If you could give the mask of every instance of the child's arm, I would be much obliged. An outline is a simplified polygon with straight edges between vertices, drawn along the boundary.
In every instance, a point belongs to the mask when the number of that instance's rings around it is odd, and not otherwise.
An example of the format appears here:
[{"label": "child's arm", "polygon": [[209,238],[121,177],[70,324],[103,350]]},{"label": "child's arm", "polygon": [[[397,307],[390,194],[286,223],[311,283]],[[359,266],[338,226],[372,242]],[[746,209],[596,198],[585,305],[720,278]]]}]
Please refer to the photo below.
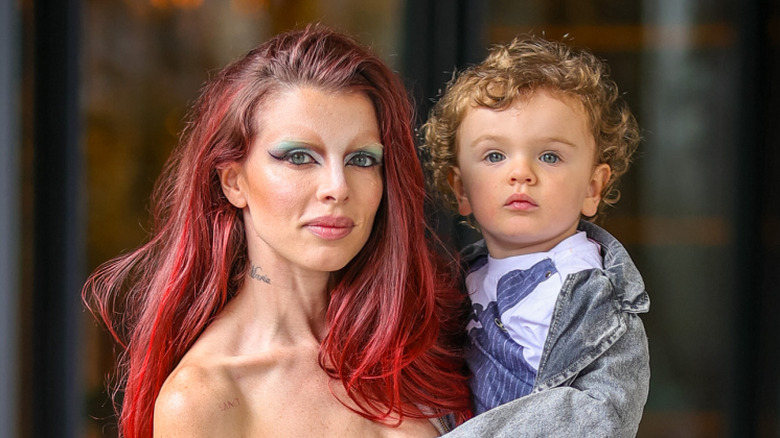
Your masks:
[{"label": "child's arm", "polygon": [[650,372],[647,340],[642,322],[636,314],[625,314],[627,331],[607,351],[582,370],[568,386],[561,386],[528,395],[484,413],[465,423],[445,436],[452,438],[467,437],[577,437],[635,437],[648,392]]}]

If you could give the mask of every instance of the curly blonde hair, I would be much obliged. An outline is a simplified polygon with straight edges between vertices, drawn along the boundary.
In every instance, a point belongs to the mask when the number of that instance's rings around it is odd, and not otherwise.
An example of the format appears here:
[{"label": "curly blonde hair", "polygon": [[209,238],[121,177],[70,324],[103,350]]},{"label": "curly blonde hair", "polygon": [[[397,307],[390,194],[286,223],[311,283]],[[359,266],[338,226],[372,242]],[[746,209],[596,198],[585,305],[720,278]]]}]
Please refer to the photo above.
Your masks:
[{"label": "curly blonde hair", "polygon": [[428,121],[421,127],[424,138],[423,151],[429,155],[426,165],[431,172],[435,187],[447,205],[457,211],[457,202],[448,181],[451,170],[457,165],[457,131],[469,108],[484,107],[499,110],[507,108],[519,97],[526,97],[539,88],[572,97],[582,104],[597,146],[596,164],[609,164],[612,173],[601,194],[603,200],[596,215],[589,219],[594,220],[601,212],[604,205],[613,205],[619,200],[619,192],[616,187],[618,179],[627,171],[632,157],[640,141],[639,127],[626,102],[620,97],[616,83],[610,78],[608,66],[589,51],[575,49],[563,43],[550,41],[536,36],[527,36],[492,48],[484,61],[453,76],[444,93],[432,109]]}]

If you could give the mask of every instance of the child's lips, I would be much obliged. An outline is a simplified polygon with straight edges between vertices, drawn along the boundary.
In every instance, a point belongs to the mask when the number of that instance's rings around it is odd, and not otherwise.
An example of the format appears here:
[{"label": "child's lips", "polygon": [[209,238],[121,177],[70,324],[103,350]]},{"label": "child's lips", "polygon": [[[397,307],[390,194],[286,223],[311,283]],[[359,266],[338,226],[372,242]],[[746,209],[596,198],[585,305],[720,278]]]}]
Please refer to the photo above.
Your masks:
[{"label": "child's lips", "polygon": [[514,193],[506,200],[505,206],[512,210],[521,211],[528,211],[537,208],[538,206],[534,200],[529,196],[525,194],[519,193]]}]

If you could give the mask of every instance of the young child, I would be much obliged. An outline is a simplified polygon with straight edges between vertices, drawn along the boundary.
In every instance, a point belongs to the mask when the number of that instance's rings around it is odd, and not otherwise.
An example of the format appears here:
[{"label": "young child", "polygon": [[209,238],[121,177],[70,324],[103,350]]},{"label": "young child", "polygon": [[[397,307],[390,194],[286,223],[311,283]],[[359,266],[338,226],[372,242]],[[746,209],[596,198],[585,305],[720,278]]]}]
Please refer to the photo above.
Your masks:
[{"label": "young child", "polygon": [[590,53],[532,36],[493,48],[484,62],[457,74],[433,109],[423,131],[435,183],[450,205],[464,216],[473,217],[484,239],[463,251],[469,267],[466,284],[472,304],[472,318],[467,328],[471,343],[466,356],[474,376],[471,383],[475,414],[490,411],[455,430],[462,436],[578,436],[619,437],[636,435],[648,389],[650,371],[647,340],[639,314],[649,311],[649,301],[642,279],[623,246],[610,234],[588,221],[595,218],[603,205],[617,202],[616,181],[626,170],[639,141],[638,126],[610,77],[606,65]]}]

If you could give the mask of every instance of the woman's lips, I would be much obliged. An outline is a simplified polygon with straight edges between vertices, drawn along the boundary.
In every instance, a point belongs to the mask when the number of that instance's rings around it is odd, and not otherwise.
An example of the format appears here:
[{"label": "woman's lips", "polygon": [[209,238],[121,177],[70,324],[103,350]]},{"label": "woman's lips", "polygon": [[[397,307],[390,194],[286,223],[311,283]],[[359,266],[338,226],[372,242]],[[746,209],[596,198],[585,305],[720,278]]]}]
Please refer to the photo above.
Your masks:
[{"label": "woman's lips", "polygon": [[505,204],[505,206],[512,210],[521,211],[528,211],[537,208],[538,206],[534,200],[529,195],[523,194],[515,193],[508,198]]},{"label": "woman's lips", "polygon": [[354,227],[354,222],[350,219],[346,217],[323,216],[314,219],[308,222],[305,226],[315,235],[326,240],[339,240],[349,235]]}]

